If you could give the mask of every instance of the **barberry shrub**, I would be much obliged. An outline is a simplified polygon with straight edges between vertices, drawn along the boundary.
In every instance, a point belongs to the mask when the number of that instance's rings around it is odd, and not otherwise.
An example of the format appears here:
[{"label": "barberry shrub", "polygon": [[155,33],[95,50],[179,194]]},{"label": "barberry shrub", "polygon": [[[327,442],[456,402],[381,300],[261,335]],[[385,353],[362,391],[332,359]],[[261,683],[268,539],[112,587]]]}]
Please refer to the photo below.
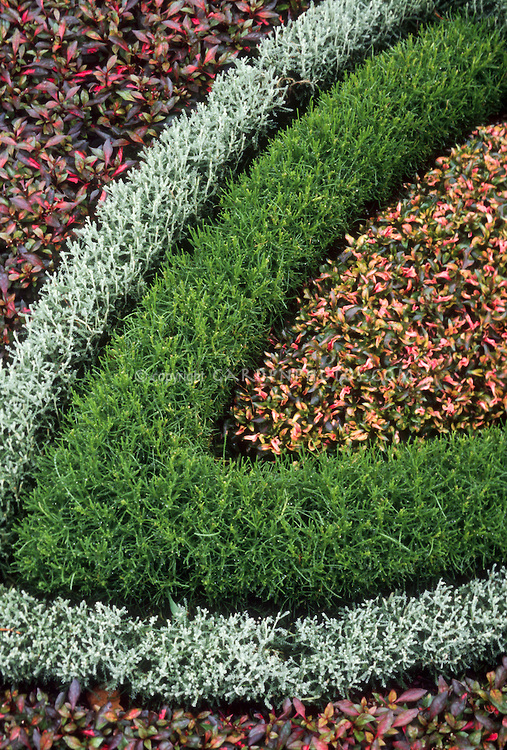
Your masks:
[{"label": "barberry shrub", "polygon": [[248,378],[236,395],[234,407],[234,441],[258,452],[279,454],[282,450],[299,451],[303,445],[312,452],[345,444],[357,446],[375,441],[380,447],[410,438],[480,427],[504,417],[507,401],[507,174],[507,123],[475,129],[464,145],[437,159],[434,168],[417,184],[406,187],[405,198],[365,224],[356,238],[346,234],[348,248],[321,268],[321,275],[304,289],[296,320],[276,339],[261,368]]}]

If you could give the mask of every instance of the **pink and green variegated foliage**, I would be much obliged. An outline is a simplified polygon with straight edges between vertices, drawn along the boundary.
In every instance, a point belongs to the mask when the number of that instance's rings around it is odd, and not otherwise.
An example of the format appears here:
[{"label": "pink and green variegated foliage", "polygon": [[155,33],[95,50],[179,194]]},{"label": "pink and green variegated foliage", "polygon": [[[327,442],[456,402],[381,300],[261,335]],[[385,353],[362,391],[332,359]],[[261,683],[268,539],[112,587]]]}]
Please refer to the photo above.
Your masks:
[{"label": "pink and green variegated foliage", "polygon": [[217,71],[241,52],[248,52],[265,34],[289,16],[297,17],[307,6],[296,0],[215,0],[103,0],[0,0],[0,356],[5,356],[5,347],[12,339],[12,331],[20,329],[38,289],[57,264],[61,247],[72,231],[106,195],[103,186],[137,162],[134,158],[142,145],[149,145],[169,117],[205,98]]},{"label": "pink and green variegated foliage", "polygon": [[120,695],[113,701],[92,708],[80,699],[81,687],[76,678],[65,691],[55,696],[35,687],[27,694],[15,689],[4,689],[0,698],[0,750],[49,749],[95,750],[102,748],[125,750],[174,750],[179,747],[230,750],[247,748],[273,750],[427,750],[493,750],[507,746],[507,659],[505,655],[498,667],[479,682],[473,678],[453,679],[450,685],[441,677],[430,688],[410,687],[399,695],[394,689],[380,693],[370,691],[356,702],[346,698],[329,704],[322,710],[305,704],[297,698],[285,699],[281,711],[249,709],[245,712],[173,709],[166,705],[156,709],[131,707],[124,711],[119,701]]},{"label": "pink and green variegated foliage", "polygon": [[475,130],[465,145],[436,160],[436,166],[395,206],[365,223],[358,238],[347,237],[348,249],[321,270],[321,275],[304,290],[302,306],[294,323],[283,332],[262,366],[237,393],[233,409],[235,442],[264,453],[296,452],[303,447],[312,451],[339,446],[377,443],[381,448],[408,439],[485,426],[505,415],[507,400],[507,123]]}]

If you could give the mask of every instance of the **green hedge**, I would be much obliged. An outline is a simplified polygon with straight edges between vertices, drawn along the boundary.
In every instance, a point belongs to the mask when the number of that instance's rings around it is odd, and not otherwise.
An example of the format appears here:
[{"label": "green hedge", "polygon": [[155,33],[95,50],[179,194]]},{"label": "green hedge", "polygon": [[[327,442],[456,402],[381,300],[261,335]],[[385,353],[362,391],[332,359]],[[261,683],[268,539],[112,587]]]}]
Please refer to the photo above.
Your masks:
[{"label": "green hedge", "polygon": [[303,279],[316,270],[330,240],[348,228],[370,200],[386,201],[395,187],[432,154],[501,107],[507,92],[507,54],[499,36],[486,26],[457,20],[433,27],[373,59],[322,98],[307,116],[274,140],[266,154],[223,196],[221,219],[192,233],[193,252],[168,255],[165,271],[104,355],[100,370],[85,380],[80,395],[76,395],[62,437],[40,462],[37,487],[27,502],[15,555],[19,575],[42,591],[75,591],[112,600],[166,602],[168,594],[244,606],[252,595],[273,602],[335,604],[339,596],[359,596],[412,579],[426,582],[441,574],[474,573],[483,565],[504,560],[506,480],[502,469],[506,435],[498,428],[470,438],[449,438],[402,450],[387,461],[373,452],[321,457],[300,462],[297,469],[283,460],[269,465],[232,464],[212,456],[210,449],[217,420],[229,401],[233,385],[232,374],[255,363],[265,345],[270,325],[283,313]]},{"label": "green hedge", "polygon": [[[138,169],[130,171],[127,178],[108,184],[106,200],[98,205],[96,219],[81,228],[62,255],[58,271],[47,280],[34,303],[21,340],[14,345],[8,369],[0,367],[0,570],[3,574],[10,545],[10,532],[32,468],[33,458],[56,427],[58,406],[63,407],[72,383],[80,377],[79,371],[94,359],[102,335],[110,329],[127,295],[131,303],[145,294],[147,276],[158,267],[168,247],[187,235],[187,227],[212,209],[219,186],[223,186],[229,169],[236,170],[257,150],[263,137],[300,103],[342,77],[343,71],[369,56],[371,50],[392,45],[452,2],[457,9],[465,0],[322,0],[293,22],[278,28],[260,43],[254,60],[235,60],[229,70],[218,75],[207,100],[189,114],[184,113],[163,130],[158,140],[143,152]],[[470,0],[470,12],[501,18],[500,6],[507,0]],[[305,82],[294,87],[290,81]]]}]

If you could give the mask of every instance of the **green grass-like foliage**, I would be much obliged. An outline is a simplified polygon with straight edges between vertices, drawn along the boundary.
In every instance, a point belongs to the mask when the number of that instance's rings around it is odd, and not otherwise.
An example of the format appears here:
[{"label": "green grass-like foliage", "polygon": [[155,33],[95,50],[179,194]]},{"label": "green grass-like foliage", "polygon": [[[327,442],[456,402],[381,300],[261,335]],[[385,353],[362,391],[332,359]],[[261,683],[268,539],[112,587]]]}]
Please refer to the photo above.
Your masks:
[{"label": "green grass-like foliage", "polygon": [[347,234],[350,250],[321,268],[321,275],[304,290],[302,308],[290,328],[283,331],[273,350],[237,396],[233,412],[236,423],[235,438],[247,441],[260,452],[278,453],[284,448],[295,452],[303,446],[313,451],[343,443],[353,445],[376,439],[380,446],[414,436],[425,436],[471,427],[476,429],[504,416],[507,403],[507,226],[504,215],[507,204],[507,125],[476,130],[465,145],[438,159],[437,164],[400,202],[368,222],[356,239]]},{"label": "green grass-like foliage", "polygon": [[330,239],[348,228],[370,199],[386,201],[394,187],[438,148],[493,112],[505,95],[507,55],[502,40],[485,25],[449,20],[373,59],[323,97],[318,106],[274,142],[246,176],[223,195],[221,220],[192,234],[193,253],[168,255],[166,268],[120,335],[115,336],[94,376],[89,376],[74,400],[62,438],[40,461],[36,489],[26,502],[27,516],[20,525],[15,557],[20,577],[43,591],[74,591],[113,600],[166,603],[168,594],[242,606],[254,595],[272,602],[333,604],[343,595],[356,596],[399,584],[410,576],[427,581],[443,571],[475,571],[478,565],[504,558],[506,481],[502,466],[506,436],[500,431],[487,433],[481,439],[440,441],[388,460],[374,453],[302,461],[297,471],[289,462],[260,467],[217,460],[210,450],[216,422],[232,395],[231,373],[252,365],[265,346],[270,326],[307,275],[318,268]]}]

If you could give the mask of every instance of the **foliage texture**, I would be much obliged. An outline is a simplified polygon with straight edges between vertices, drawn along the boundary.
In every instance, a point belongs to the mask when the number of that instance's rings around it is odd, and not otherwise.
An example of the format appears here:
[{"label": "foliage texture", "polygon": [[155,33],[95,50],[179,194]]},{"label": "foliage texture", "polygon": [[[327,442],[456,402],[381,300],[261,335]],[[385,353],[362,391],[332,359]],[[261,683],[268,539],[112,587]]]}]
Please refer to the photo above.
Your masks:
[{"label": "foliage texture", "polygon": [[87,688],[106,681],[109,689],[120,687],[130,695],[195,705],[204,702],[229,702],[240,699],[281,705],[288,695],[310,702],[333,700],[370,683],[384,682],[421,668],[450,677],[465,669],[495,659],[507,650],[507,581],[505,569],[493,569],[485,580],[477,579],[466,585],[452,586],[440,581],[435,588],[410,597],[403,593],[394,593],[339,609],[332,615],[285,621],[285,615],[259,619],[242,612],[223,617],[201,609],[188,614],[181,605],[172,619],[131,617],[127,610],[96,603],[72,605],[66,600],[40,601],[21,590],[0,588],[0,674],[4,684],[51,680],[68,685],[75,677]]},{"label": "foliage texture", "polygon": [[[326,0],[276,32],[275,37],[260,44],[258,58],[251,64],[235,59],[228,73],[218,74],[206,104],[187,116],[185,112],[165,130],[150,148],[141,154],[139,168],[130,172],[127,179],[108,183],[106,200],[96,205],[97,222],[86,223],[67,244],[68,252],[62,254],[57,272],[50,276],[31,308],[31,316],[24,328],[23,340],[16,339],[9,368],[0,368],[0,547],[3,560],[9,545],[8,527],[33,465],[33,459],[54,424],[56,407],[65,400],[78,365],[89,362],[99,341],[125,297],[138,298],[144,290],[143,279],[186,232],[224,182],[228,169],[236,169],[246,147],[256,147],[257,139],[270,129],[273,115],[286,108],[289,81],[311,81],[310,89],[337,79],[343,69],[367,54],[373,46],[391,43],[415,23],[431,15],[434,4],[429,0],[376,0],[366,3],[349,0]],[[320,63],[325,55],[325,72]]]},{"label": "foliage texture", "polygon": [[341,444],[356,445],[374,440],[380,445],[472,427],[477,429],[504,417],[507,404],[507,155],[507,128],[505,124],[475,130],[465,145],[451,150],[399,203],[368,222],[356,239],[347,234],[348,247],[336,261],[329,261],[319,277],[304,289],[302,308],[289,328],[284,330],[261,366],[238,393],[233,411],[236,428],[233,436],[260,452],[296,451],[303,445],[312,452]]},{"label": "foliage texture", "polygon": [[6,736],[0,747],[10,750],[64,748],[95,750],[100,747],[130,750],[140,747],[169,750],[182,746],[193,748],[265,748],[269,750],[299,750],[310,747],[316,750],[326,750],[330,745],[337,750],[379,750],[383,747],[401,750],[433,750],[444,747],[448,750],[489,750],[507,745],[507,656],[495,670],[487,673],[485,685],[471,678],[453,679],[451,686],[439,677],[436,695],[417,687],[402,691],[400,695],[393,689],[384,694],[375,693],[355,703],[348,699],[328,703],[324,710],[307,716],[307,707],[297,698],[284,700],[282,712],[249,712],[242,715],[176,710],[163,706],[157,710],[134,708],[125,711],[108,703],[96,713],[79,701],[81,693],[79,681],[75,680],[52,701],[39,689],[27,695],[15,689],[4,691],[0,710],[0,730]]},{"label": "foliage texture", "polygon": [[174,1],[166,4],[149,0],[99,4],[86,0],[70,4],[64,13],[62,3],[2,0],[0,7],[0,181],[0,340],[0,354],[6,357],[13,330],[18,330],[38,289],[57,264],[64,241],[106,195],[104,185],[136,163],[139,146],[148,145],[175,114],[205,98],[218,71],[242,51],[247,52],[282,19],[282,7],[275,2],[221,2],[210,6],[204,0]]},{"label": "foliage texture", "polygon": [[[482,589],[474,589],[472,609],[470,613],[472,615],[469,621],[466,617],[466,627],[463,632],[467,631],[468,625],[473,622],[475,627],[480,622],[479,628],[482,628],[480,638],[480,648],[476,650],[477,642],[461,640],[454,638],[452,644],[448,644],[447,648],[452,645],[451,651],[455,646],[455,658],[460,659],[467,658],[472,654],[477,654],[482,649],[488,650],[497,646],[500,641],[501,636],[495,634],[494,623],[498,622],[501,629],[500,623],[505,621],[505,616],[500,616],[497,621],[497,615],[501,610],[501,601],[497,600],[492,591],[483,592]],[[53,371],[49,372],[43,367],[39,368],[41,373],[43,373],[43,381],[47,374],[48,385],[45,396],[40,403],[54,403],[50,397],[54,392],[50,385],[55,382],[54,372],[65,373],[67,367],[70,360],[71,361],[75,351],[71,342],[76,330],[74,323],[74,319],[72,316],[71,320],[70,333],[63,337],[61,341],[65,341],[66,346],[60,347],[51,352],[48,361],[56,354],[56,360],[60,356],[58,363],[58,367]],[[4,404],[12,400],[19,392],[24,399],[23,404],[23,409],[19,408],[19,404],[16,402],[13,414],[23,414],[27,419],[29,424],[33,424],[32,406],[27,406],[28,401],[25,397],[25,394],[30,393],[30,401],[34,398],[35,393],[40,394],[42,380],[38,380],[33,381],[33,389],[28,381],[21,378],[18,382],[18,390],[13,390],[10,398],[3,399]],[[95,309],[94,304],[90,304],[87,297],[85,297],[84,292],[93,281],[93,275],[85,285],[82,291],[82,298],[87,300],[79,310],[78,317],[81,321],[86,321],[81,330],[76,340],[79,342],[76,351],[88,351],[89,342],[92,337],[95,329],[93,325],[88,330],[87,326],[90,319],[90,310],[95,316]],[[7,419],[8,429],[3,431],[7,436],[7,444],[12,452],[12,456],[18,453],[19,459],[15,466],[23,465],[23,451],[19,451],[19,446],[24,444],[25,435],[23,426],[20,431],[17,422],[14,430],[13,421],[9,419],[9,413],[7,413]],[[308,39],[298,39],[303,42],[300,55],[290,44],[285,48],[285,55],[289,48],[294,60],[294,58],[300,61],[305,60],[305,55],[311,48],[310,39],[320,38],[324,35],[322,30],[317,34],[311,34]],[[129,270],[125,269],[124,277],[119,278],[115,277],[114,282],[111,288],[122,293],[124,288],[124,284],[129,285],[132,273],[129,276]],[[445,628],[436,624],[428,628],[428,636],[423,642],[427,645],[431,643],[432,637],[438,633],[439,637],[445,638]],[[389,12],[394,14],[394,26],[396,26],[396,13],[400,13],[408,7],[409,3],[380,3],[384,7],[389,6]],[[57,304],[53,307],[49,306],[39,319],[39,324],[47,312],[49,319],[56,320],[60,324],[59,309]],[[109,304],[109,298],[110,288],[106,285],[98,286],[93,288],[95,294],[98,289],[97,299],[105,299],[107,304]],[[52,642],[53,650],[57,650],[66,644],[65,640],[60,641],[58,637],[58,628],[53,628],[53,637]],[[66,288],[65,294],[60,296],[64,298],[68,296],[67,292],[72,286],[72,272],[69,277],[70,286],[64,287],[67,280],[64,275],[60,277],[58,283],[60,288]],[[453,601],[455,596],[460,596],[460,589],[456,589],[451,587],[448,592],[448,601]],[[81,645],[81,652],[85,661],[90,655],[90,650],[84,641]],[[386,668],[386,674],[389,674],[389,670],[393,668],[393,660],[396,661],[397,652],[393,649],[393,654],[389,663]],[[364,18],[368,16],[364,9],[357,4],[359,13],[358,18]],[[127,205],[128,201],[129,191],[124,192],[123,200],[118,201],[118,206],[123,203]],[[422,607],[419,616],[421,617],[428,612],[428,600]],[[403,621],[403,615],[406,611],[404,610],[397,613],[396,621],[398,624]],[[139,271],[135,264],[131,264],[129,268],[134,275],[138,275]],[[481,607],[485,607],[484,612],[483,619],[477,619],[477,614],[481,612]],[[36,610],[37,606],[32,600],[29,606],[32,613]],[[497,11],[505,10],[504,4],[496,3]],[[355,643],[361,642],[359,633],[351,641]],[[103,250],[102,245],[98,244],[101,256],[108,255]],[[41,666],[39,660],[40,654],[40,650],[35,658],[37,666]],[[72,608],[70,617],[76,618],[76,608]],[[134,244],[136,252],[142,247],[143,243]],[[43,325],[39,332],[43,340],[44,337],[43,332],[46,330]],[[371,660],[367,655],[365,664],[371,667]],[[442,658],[444,662],[447,657],[444,647],[442,654]],[[2,461],[2,481],[6,475]],[[291,32],[293,36],[297,37],[296,28],[294,27]],[[39,625],[45,619],[42,613],[38,622]],[[29,457],[32,449],[29,445],[26,449]],[[48,327],[47,332],[48,339],[51,338],[51,332]],[[44,347],[42,347],[42,362],[44,365]],[[335,23],[329,26],[334,29],[340,24]],[[50,663],[50,658],[46,656],[46,665]],[[36,397],[33,402],[36,406],[39,402]],[[372,639],[368,644],[371,655],[371,647]],[[95,243],[90,242],[90,251]],[[27,356],[26,363],[30,362],[30,356]],[[414,644],[420,643],[419,639],[415,639]],[[497,18],[501,18],[501,14],[497,12]],[[369,39],[368,34],[364,34],[365,39]],[[79,270],[74,279],[79,278]],[[69,644],[75,643],[71,637]],[[346,676],[344,685],[349,681]],[[16,437],[13,448],[13,437]],[[9,476],[7,467],[6,466],[7,478]],[[16,440],[22,441],[16,445]],[[432,597],[435,591],[428,595]],[[411,11],[415,11],[411,4]],[[74,270],[71,263],[70,270]],[[28,674],[33,675],[33,670]],[[350,33],[347,40],[350,41]],[[504,600],[506,594],[502,594]],[[441,608],[437,611],[441,614]],[[359,38],[361,38],[361,33],[358,34]],[[282,38],[278,36],[278,41]],[[37,333],[37,328],[33,330]],[[15,606],[20,606],[18,602]],[[8,664],[7,659],[4,663]],[[111,215],[114,216],[114,210]],[[18,436],[21,431],[21,437]],[[52,652],[46,652],[47,655]],[[20,374],[18,369],[17,375]],[[473,586],[478,583],[474,582]],[[216,663],[220,664],[220,660]]]},{"label": "foliage texture", "polygon": [[298,472],[289,463],[260,467],[226,461],[212,453],[217,417],[229,402],[232,386],[227,374],[248,366],[264,346],[271,322],[303,279],[322,258],[329,238],[346,229],[368,199],[386,200],[400,178],[470,121],[472,111],[482,119],[504,94],[505,48],[499,37],[486,27],[459,19],[433,27],[375,58],[320,99],[320,104],[273,142],[264,156],[223,197],[221,219],[192,233],[193,252],[167,256],[166,268],[119,336],[114,337],[99,367],[76,396],[64,434],[41,462],[37,489],[28,499],[15,550],[17,570],[24,580],[47,592],[75,591],[124,602],[137,597],[163,603],[169,595],[203,595],[208,602],[241,604],[253,594],[272,602],[328,604],[345,595],[371,593],[421,575],[427,584],[447,571],[476,572],[481,566],[502,560],[505,553],[503,431],[487,434],[479,440],[448,440],[406,451],[388,462],[378,455],[334,457],[318,462],[302,461]]}]

